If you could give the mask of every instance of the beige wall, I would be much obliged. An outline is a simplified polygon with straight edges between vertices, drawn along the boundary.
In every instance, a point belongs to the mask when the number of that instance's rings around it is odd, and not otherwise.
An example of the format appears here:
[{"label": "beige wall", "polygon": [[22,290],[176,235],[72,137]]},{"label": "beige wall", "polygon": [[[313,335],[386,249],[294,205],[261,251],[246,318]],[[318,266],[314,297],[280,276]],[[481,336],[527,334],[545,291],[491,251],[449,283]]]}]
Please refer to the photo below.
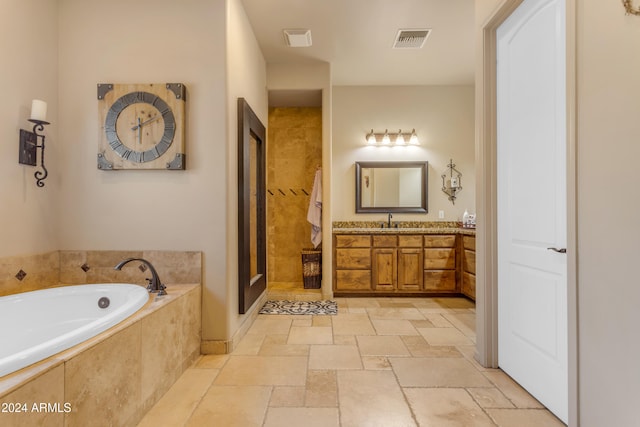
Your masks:
[{"label": "beige wall", "polygon": [[[110,1],[107,8],[102,0],[60,0],[60,123],[61,152],[58,167],[62,174],[59,207],[60,248],[68,250],[126,249],[185,250],[203,251],[204,266],[203,321],[203,340],[227,340],[238,327],[236,271],[229,266],[235,265],[235,228],[229,225],[235,221],[235,197],[228,189],[235,186],[235,101],[241,81],[260,82],[260,72],[264,73],[264,64],[256,72],[236,73],[235,78],[228,78],[227,60],[237,65],[245,54],[249,57],[255,53],[250,49],[252,34],[226,45],[227,36],[243,30],[227,30],[227,25],[235,25],[243,21],[236,1],[212,0],[191,0],[189,6],[169,0]],[[166,82],[184,82],[187,89],[186,171],[99,171],[96,167],[97,139],[100,125],[97,121],[96,82]],[[266,106],[266,95],[256,95],[252,92],[246,97]],[[228,48],[238,50],[234,55],[226,56]]]},{"label": "beige wall", "polygon": [[[239,0],[192,0],[186,5],[169,0],[115,1],[91,0],[61,0],[54,2],[11,0],[0,5],[0,47],[5,65],[0,73],[6,83],[0,102],[0,131],[7,143],[0,145],[1,217],[5,225],[0,233],[0,256],[28,255],[58,250],[199,250],[204,252],[203,335],[204,340],[229,340],[246,318],[237,314],[236,171],[236,97],[245,96],[263,122],[267,120],[266,67]],[[161,82],[180,81],[187,85],[186,171],[120,171],[111,173],[97,170],[96,159],[99,130],[96,93],[97,82]],[[47,100],[51,125],[47,129],[47,164],[51,173],[43,189],[36,188],[32,168],[17,165],[18,128],[26,127],[32,98]]]},{"label": "beige wall", "polygon": [[[355,161],[428,161],[428,214],[394,214],[394,220],[428,221],[438,220],[439,209],[445,212],[445,221],[461,220],[464,210],[475,211],[474,124],[474,86],[410,86],[388,87],[358,86],[335,86],[333,90],[332,114],[333,118],[333,205],[333,219],[339,221],[360,220],[381,220],[386,218],[385,214],[355,214]],[[376,132],[398,132],[398,128],[410,133],[414,127],[420,140],[420,146],[394,147],[374,147],[366,145],[365,136],[372,128]],[[453,205],[441,190],[443,174],[451,158],[461,174],[463,189]]]},{"label": "beige wall", "polygon": [[640,200],[638,165],[640,157],[640,87],[637,83],[640,70],[640,16],[626,16],[621,2],[578,1],[577,70],[578,121],[577,138],[578,165],[578,281],[580,422],[583,427],[610,425],[629,426],[638,424],[637,405],[640,400],[640,370],[638,366],[640,311],[640,292],[635,265],[637,261],[639,233],[637,223]]},{"label": "beige wall", "polygon": [[[60,250],[113,250],[195,250],[204,252],[205,276],[204,308],[210,315],[204,315],[203,338],[224,337],[226,333],[226,265],[222,243],[226,238],[226,211],[219,206],[226,196],[227,164],[223,154],[226,150],[225,53],[225,9],[223,1],[198,0],[190,2],[190,8],[170,0],[111,1],[108,8],[102,0],[59,0],[60,24],[60,161],[57,167],[61,172],[60,219],[58,226],[61,234]],[[99,129],[96,94],[96,84],[102,82],[122,83],[155,82],[182,82],[187,86],[186,171],[101,171],[96,168],[97,141]]]},{"label": "beige wall", "polygon": [[[240,0],[227,0],[227,6],[227,93],[227,166],[228,170],[227,175],[220,183],[226,182],[227,191],[226,200],[227,220],[226,253],[221,252],[221,246],[213,255],[219,258],[227,257],[227,275],[226,279],[227,289],[226,306],[218,307],[217,302],[208,306],[205,303],[205,320],[212,315],[211,322],[216,323],[215,315],[207,309],[226,311],[229,321],[226,337],[231,338],[240,327],[258,307],[253,307],[244,315],[238,315],[238,258],[237,233],[238,225],[237,190],[238,186],[237,173],[237,98],[244,97],[265,127],[268,120],[268,102],[266,86],[266,65]],[[221,200],[214,201],[220,210]],[[205,339],[212,338],[208,335]]]},{"label": "beige wall", "polygon": [[[54,204],[58,194],[61,172],[57,166],[59,147],[58,133],[60,124],[58,118],[58,27],[56,2],[36,0],[5,0],[0,3],[0,52],[1,56],[0,79],[2,86],[0,97],[0,174],[0,216],[2,223],[0,230],[0,257],[48,252],[57,249],[58,244],[57,229],[51,225],[56,223],[57,216]],[[18,164],[18,146],[20,129],[32,130],[33,125],[29,122],[31,102],[35,98],[45,100],[48,104],[47,118],[52,124],[45,129],[46,142],[45,163],[50,171],[44,188],[37,188],[34,176],[35,168]]]}]

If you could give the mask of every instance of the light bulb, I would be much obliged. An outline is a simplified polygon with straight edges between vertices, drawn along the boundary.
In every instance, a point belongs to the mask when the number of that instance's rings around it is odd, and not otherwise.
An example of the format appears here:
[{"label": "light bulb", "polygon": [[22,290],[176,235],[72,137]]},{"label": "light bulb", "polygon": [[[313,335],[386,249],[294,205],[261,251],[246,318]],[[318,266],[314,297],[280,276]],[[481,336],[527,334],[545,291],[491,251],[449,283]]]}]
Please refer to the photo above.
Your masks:
[{"label": "light bulb", "polygon": [[367,144],[370,145],[376,145],[377,142],[376,139],[375,135],[372,128],[370,133],[367,136]]},{"label": "light bulb", "polygon": [[382,139],[382,144],[385,145],[390,145],[391,141],[387,131],[386,129]]},{"label": "light bulb", "polygon": [[414,128],[413,131],[412,131],[409,143],[412,145],[419,145],[419,141],[415,130]]},{"label": "light bulb", "polygon": [[395,143],[397,145],[405,145],[405,140],[403,135],[401,129],[400,129],[397,136]]}]

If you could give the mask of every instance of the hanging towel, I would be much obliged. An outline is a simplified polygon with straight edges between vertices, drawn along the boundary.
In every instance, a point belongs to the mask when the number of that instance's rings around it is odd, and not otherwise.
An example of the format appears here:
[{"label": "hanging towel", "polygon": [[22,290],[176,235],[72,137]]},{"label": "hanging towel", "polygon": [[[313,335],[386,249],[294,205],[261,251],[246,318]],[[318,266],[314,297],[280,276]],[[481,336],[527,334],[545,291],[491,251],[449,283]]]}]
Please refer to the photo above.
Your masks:
[{"label": "hanging towel", "polygon": [[316,249],[320,244],[322,240],[322,173],[321,169],[318,169],[315,174],[314,182],[311,194],[307,216],[307,220],[311,225],[311,242]]}]

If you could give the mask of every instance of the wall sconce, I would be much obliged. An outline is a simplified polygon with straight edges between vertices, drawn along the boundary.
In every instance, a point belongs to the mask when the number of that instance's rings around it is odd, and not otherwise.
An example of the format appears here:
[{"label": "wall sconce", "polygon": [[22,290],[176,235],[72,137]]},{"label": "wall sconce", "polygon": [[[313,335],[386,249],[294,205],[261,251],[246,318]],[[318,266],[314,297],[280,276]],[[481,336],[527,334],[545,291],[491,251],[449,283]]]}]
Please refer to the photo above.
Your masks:
[{"label": "wall sconce", "polygon": [[[448,195],[448,199],[454,204],[458,193],[462,190],[461,181],[461,173],[455,168],[455,164],[452,163],[452,159],[450,159],[450,162],[447,166],[447,168],[443,174],[441,175],[442,179],[442,191]],[[447,178],[447,174],[449,175]]]},{"label": "wall sconce", "polygon": [[[46,102],[39,100],[33,100],[30,119],[28,121],[34,124],[32,132],[22,129],[20,130],[19,151],[19,163],[32,166],[37,166],[37,149],[41,147],[41,152],[40,165],[43,171],[37,170],[34,175],[36,179],[36,184],[39,188],[44,186],[44,180],[49,175],[44,163],[45,135],[37,133],[44,131],[44,126],[50,124],[46,119],[47,106]],[[38,144],[38,138],[41,138],[41,144]]]},{"label": "wall sconce", "polygon": [[632,0],[623,0],[623,5],[626,11],[626,15],[632,14],[638,16],[640,16],[640,7],[638,8],[634,8],[632,4]]},{"label": "wall sconce", "polygon": [[403,133],[401,129],[396,133],[390,133],[386,129],[384,133],[374,133],[373,129],[368,133],[366,135],[366,139],[367,145],[378,146],[396,146],[415,145],[419,145],[419,141],[415,129],[414,129],[409,133]]}]

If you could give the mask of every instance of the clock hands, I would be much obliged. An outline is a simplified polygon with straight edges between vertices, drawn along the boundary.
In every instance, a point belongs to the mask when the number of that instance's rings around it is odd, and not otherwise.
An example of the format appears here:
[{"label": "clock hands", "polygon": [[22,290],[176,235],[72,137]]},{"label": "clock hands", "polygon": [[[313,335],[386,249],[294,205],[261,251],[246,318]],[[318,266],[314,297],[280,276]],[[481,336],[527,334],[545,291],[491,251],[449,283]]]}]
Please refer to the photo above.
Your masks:
[{"label": "clock hands", "polygon": [[139,129],[144,125],[152,121],[156,120],[161,116],[157,115],[153,117],[143,122],[142,123],[139,117],[138,120],[138,124],[135,126],[130,129],[135,131]]},{"label": "clock hands", "polygon": [[159,118],[161,116],[157,115],[143,122],[141,120],[139,116],[137,119],[137,125],[134,126],[130,129],[134,131],[137,130],[138,132],[138,140],[139,144],[142,144],[142,126]]}]

